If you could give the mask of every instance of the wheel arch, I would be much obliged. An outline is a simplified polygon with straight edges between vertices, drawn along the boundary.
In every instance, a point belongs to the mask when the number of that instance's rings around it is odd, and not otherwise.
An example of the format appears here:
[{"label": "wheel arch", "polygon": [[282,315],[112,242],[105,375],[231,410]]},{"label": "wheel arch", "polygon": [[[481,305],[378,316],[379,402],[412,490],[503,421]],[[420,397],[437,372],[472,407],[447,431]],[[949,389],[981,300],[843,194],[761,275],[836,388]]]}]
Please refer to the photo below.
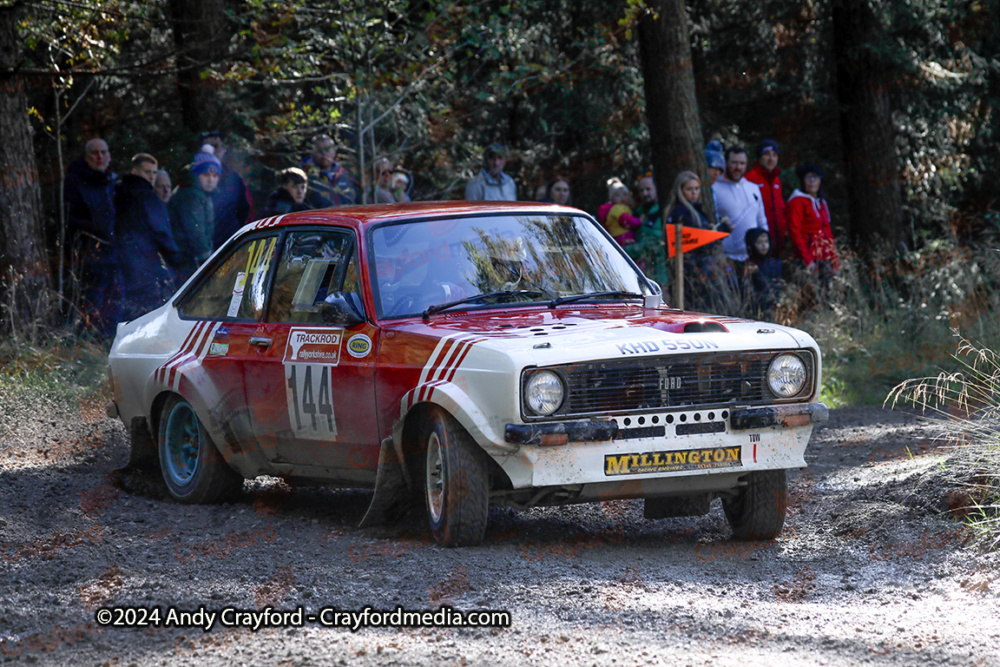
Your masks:
[{"label": "wheel arch", "polygon": [[516,447],[504,442],[503,431],[506,421],[501,414],[488,414],[457,384],[448,382],[437,384],[415,387],[402,398],[400,408],[400,419],[394,424],[393,435],[394,442],[402,443],[403,429],[411,413],[418,409],[426,409],[430,406],[439,406],[459,422],[480,448],[494,456],[500,456],[516,452]]},{"label": "wheel arch", "polygon": [[166,402],[171,395],[180,395],[173,391],[167,390],[162,390],[152,399],[148,420],[149,430],[155,444],[158,444],[160,424],[163,408]]},{"label": "wheel arch", "polygon": [[419,469],[423,464],[423,451],[424,443],[420,441],[423,426],[433,410],[441,410],[451,418],[456,420],[477,445],[482,460],[488,471],[491,488],[513,488],[510,478],[469,426],[470,415],[465,410],[456,414],[454,403],[427,400],[413,405],[401,421],[398,441],[394,436],[394,441],[398,443],[398,451],[402,453],[411,480],[418,480],[422,478]]}]

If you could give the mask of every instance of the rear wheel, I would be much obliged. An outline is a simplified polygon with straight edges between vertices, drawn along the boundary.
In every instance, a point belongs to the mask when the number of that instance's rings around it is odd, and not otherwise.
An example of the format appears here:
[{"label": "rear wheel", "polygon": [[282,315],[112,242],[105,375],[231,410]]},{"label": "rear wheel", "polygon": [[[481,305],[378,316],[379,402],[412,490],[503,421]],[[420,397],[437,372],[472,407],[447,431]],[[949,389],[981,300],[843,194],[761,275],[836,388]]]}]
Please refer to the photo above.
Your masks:
[{"label": "rear wheel", "polygon": [[456,420],[440,408],[433,408],[426,418],[421,439],[424,446],[425,462],[424,470],[426,507],[431,530],[437,541],[446,546],[467,546],[481,543],[485,534],[488,514],[488,477],[476,444]]},{"label": "rear wheel", "polygon": [[746,485],[733,497],[723,497],[723,506],[726,517],[733,531],[733,538],[740,540],[768,540],[777,537],[783,528],[787,505],[787,479],[785,470],[753,471],[746,476]]},{"label": "rear wheel", "polygon": [[180,502],[193,504],[218,502],[232,496],[242,485],[243,478],[228,466],[198,418],[192,406],[179,396],[170,396],[164,405],[159,425],[158,451],[163,477],[171,496]]}]

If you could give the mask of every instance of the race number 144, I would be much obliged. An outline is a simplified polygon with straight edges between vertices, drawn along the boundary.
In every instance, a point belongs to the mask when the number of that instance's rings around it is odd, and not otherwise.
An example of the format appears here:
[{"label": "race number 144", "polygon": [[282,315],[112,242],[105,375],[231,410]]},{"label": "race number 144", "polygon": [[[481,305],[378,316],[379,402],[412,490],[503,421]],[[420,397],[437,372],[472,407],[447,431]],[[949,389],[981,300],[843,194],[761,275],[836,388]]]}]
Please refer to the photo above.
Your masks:
[{"label": "race number 144", "polygon": [[332,400],[332,374],[328,365],[315,364],[285,363],[286,391],[291,427],[299,437],[309,439],[330,439],[336,437],[337,432]]}]

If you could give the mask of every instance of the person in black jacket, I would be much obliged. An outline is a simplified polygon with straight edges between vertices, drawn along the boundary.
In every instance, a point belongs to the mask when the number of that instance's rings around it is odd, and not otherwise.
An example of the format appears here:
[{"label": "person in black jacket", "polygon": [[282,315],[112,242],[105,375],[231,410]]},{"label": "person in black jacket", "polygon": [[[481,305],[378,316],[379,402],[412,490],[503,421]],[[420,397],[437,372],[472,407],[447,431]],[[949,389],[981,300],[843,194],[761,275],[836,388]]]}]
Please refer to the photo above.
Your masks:
[{"label": "person in black jacket", "polygon": [[66,246],[69,250],[70,272],[78,281],[81,298],[82,323],[103,338],[110,339],[114,334],[117,322],[121,319],[120,302],[120,278],[115,240],[115,221],[114,190],[119,178],[110,168],[110,155],[108,143],[96,137],[85,144],[84,155],[70,164],[64,182],[64,197],[67,235]]},{"label": "person in black jacket", "polygon": [[747,279],[750,288],[746,291],[756,312],[756,317],[768,321],[773,320],[782,285],[781,276],[781,260],[773,256],[770,232],[761,228],[752,228],[746,231],[745,240],[749,255],[746,265]]},{"label": "person in black jacket", "polygon": [[180,252],[173,236],[167,207],[156,193],[153,185],[157,172],[157,161],[152,155],[140,153],[132,158],[131,172],[123,176],[116,192],[115,203],[117,215],[115,232],[119,249],[119,262],[122,274],[124,298],[123,317],[127,320],[133,319],[164,304],[176,287],[176,269],[181,260]]},{"label": "person in black jacket", "polygon": [[306,200],[308,188],[308,177],[304,171],[296,167],[292,167],[279,171],[277,175],[279,185],[271,195],[266,208],[262,217],[269,217],[294,212],[314,209]]}]

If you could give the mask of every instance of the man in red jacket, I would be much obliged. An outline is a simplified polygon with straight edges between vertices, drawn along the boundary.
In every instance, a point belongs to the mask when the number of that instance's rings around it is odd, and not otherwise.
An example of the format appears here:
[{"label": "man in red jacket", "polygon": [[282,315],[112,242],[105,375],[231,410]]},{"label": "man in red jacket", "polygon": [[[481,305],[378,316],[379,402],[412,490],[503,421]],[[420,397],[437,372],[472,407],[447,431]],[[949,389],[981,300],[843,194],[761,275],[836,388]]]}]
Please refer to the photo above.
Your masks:
[{"label": "man in red jacket", "polygon": [[757,147],[758,163],[745,175],[746,179],[760,186],[768,227],[775,241],[774,256],[781,257],[787,253],[788,228],[785,213],[785,202],[778,170],[779,150],[778,144],[773,140],[768,139],[761,142]]}]

